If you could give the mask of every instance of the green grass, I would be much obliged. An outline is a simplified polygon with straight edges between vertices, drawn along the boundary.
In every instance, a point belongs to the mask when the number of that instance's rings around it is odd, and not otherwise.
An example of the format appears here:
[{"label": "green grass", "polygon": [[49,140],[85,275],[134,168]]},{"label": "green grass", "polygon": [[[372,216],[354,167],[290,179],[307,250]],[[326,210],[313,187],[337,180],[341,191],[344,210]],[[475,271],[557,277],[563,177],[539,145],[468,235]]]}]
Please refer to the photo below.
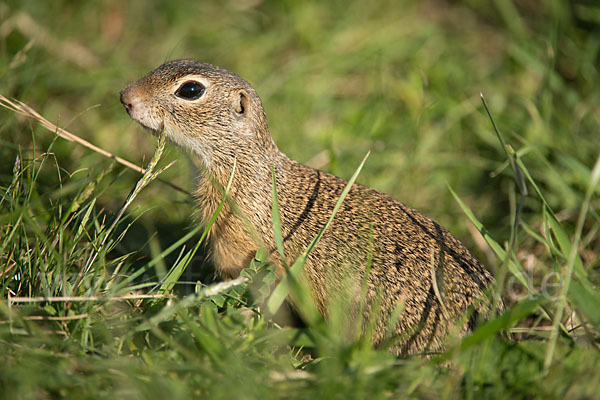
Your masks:
[{"label": "green grass", "polygon": [[[51,121],[117,155],[141,165],[150,161],[157,142],[128,118],[118,100],[119,90],[169,58],[193,57],[231,69],[253,84],[263,99],[273,137],[280,148],[293,158],[350,179],[366,152],[372,151],[357,180],[383,191],[433,217],[463,241],[495,274],[507,302],[507,312],[484,323],[476,332],[437,357],[397,359],[383,349],[372,349],[367,338],[347,337],[342,310],[327,323],[315,316],[302,328],[277,326],[265,304],[273,288],[274,272],[261,252],[233,286],[217,286],[204,252],[203,228],[193,221],[194,205],[188,196],[148,176],[144,190],[134,190],[142,176],[90,150],[59,138],[33,121],[0,109],[0,296],[0,386],[4,398],[284,398],[598,398],[600,391],[599,191],[600,9],[593,1],[387,1],[371,2],[219,1],[75,3],[8,0],[0,4],[0,94],[26,102]],[[180,151],[168,145],[156,169],[178,160],[159,177],[192,191],[193,173]],[[291,280],[277,292],[303,295],[302,286]],[[64,301],[33,301],[53,296]],[[511,332],[511,341],[497,332]]]}]

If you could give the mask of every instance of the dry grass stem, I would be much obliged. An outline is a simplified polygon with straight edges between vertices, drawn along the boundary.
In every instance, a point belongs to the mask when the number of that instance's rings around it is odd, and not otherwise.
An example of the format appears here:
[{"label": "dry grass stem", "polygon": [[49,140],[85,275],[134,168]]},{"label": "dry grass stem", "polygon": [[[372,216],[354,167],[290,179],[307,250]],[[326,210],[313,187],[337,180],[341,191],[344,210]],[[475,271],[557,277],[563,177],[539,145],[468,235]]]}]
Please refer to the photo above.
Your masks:
[{"label": "dry grass stem", "polygon": [[[45,316],[41,315],[29,316],[21,317],[21,319],[29,321],[67,321],[83,319],[89,317],[88,312],[83,314],[76,315],[70,316]],[[9,324],[12,322],[10,321],[0,321],[0,324]]]},{"label": "dry grass stem", "polygon": [[[108,158],[114,160],[118,163],[143,175],[147,170],[131,162],[109,152],[52,123],[45,118],[34,109],[22,102],[15,99],[11,100],[0,94],[0,106],[21,115],[37,120],[45,128],[55,133],[60,137],[83,146]],[[192,197],[191,193],[171,182],[158,178],[157,180],[168,185],[174,189]]]},{"label": "dry grass stem", "polygon": [[248,281],[247,277],[240,276],[240,277],[230,280],[218,283],[210,286],[206,288],[202,291],[202,295],[208,297],[216,295],[226,291],[233,287],[240,285]]},{"label": "dry grass stem", "polygon": [[83,268],[75,285],[75,292],[82,280],[83,276],[87,274],[97,257],[103,249],[114,228],[117,226],[126,210],[137,196],[152,180],[156,179],[159,174],[172,165],[171,163],[165,167],[155,171],[154,170],[160,159],[164,150],[166,140],[166,136],[161,127],[157,147],[153,156],[149,163],[148,167],[145,171],[143,176],[139,179],[135,187],[127,198],[124,204],[108,229],[104,232],[104,236],[99,246],[88,260],[85,267]]},{"label": "dry grass stem", "polygon": [[41,297],[43,296],[35,297],[13,297],[9,296],[8,299],[9,304],[22,303],[35,303],[46,302],[50,303],[55,302],[76,302],[99,301],[104,301],[108,302],[133,300],[148,299],[154,299],[171,298],[175,296],[164,294],[129,294],[125,295],[112,297],[100,296],[57,296]]}]

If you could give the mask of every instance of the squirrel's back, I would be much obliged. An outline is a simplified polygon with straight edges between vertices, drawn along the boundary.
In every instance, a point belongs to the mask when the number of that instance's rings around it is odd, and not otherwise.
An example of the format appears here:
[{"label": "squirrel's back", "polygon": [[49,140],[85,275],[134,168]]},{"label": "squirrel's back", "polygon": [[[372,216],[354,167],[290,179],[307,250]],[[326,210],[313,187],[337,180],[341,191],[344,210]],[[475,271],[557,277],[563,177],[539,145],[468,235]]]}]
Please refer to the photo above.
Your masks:
[{"label": "squirrel's back", "polygon": [[[448,231],[419,212],[374,189],[354,184],[328,230],[309,256],[305,269],[321,311],[326,314],[331,295],[351,296],[357,303],[349,305],[358,311],[360,304],[362,285],[368,268],[365,319],[372,310],[378,315],[374,339],[376,343],[382,342],[391,331],[403,338],[394,348],[395,353],[402,354],[442,350],[445,338],[455,322],[464,317],[464,325],[457,328],[457,334],[464,334],[471,330],[481,313],[488,314],[489,303],[483,291],[493,282],[492,276],[470,252]],[[283,177],[278,182],[278,196],[282,211],[283,236],[290,243],[286,250],[298,256],[325,224],[347,182],[343,179],[291,161],[279,172]],[[390,317],[399,306],[403,309],[395,329],[389,329]],[[331,291],[331,287],[337,285],[337,290]]]}]

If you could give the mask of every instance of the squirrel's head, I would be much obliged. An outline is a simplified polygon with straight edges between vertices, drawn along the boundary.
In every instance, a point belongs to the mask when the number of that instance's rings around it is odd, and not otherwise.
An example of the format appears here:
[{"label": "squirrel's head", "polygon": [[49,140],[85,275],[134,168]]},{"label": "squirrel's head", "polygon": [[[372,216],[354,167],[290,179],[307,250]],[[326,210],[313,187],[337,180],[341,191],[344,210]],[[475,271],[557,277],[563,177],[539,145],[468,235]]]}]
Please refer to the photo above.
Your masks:
[{"label": "squirrel's head", "polygon": [[128,85],[120,94],[120,99],[131,118],[155,133],[163,130],[169,140],[196,153],[207,167],[219,162],[230,161],[241,152],[255,152],[259,150],[271,150],[274,146],[268,131],[261,100],[253,88],[244,80],[230,71],[208,64],[190,60],[173,60],[165,63],[139,80]]}]

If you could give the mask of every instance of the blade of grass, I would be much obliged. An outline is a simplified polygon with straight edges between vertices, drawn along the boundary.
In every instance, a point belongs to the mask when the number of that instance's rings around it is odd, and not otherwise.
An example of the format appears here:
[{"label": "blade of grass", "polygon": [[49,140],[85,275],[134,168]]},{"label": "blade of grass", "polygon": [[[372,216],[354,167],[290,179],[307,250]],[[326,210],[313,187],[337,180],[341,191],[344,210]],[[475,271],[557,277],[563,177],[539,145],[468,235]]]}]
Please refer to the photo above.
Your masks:
[{"label": "blade of grass", "polygon": [[509,270],[530,293],[533,293],[533,288],[530,287],[529,283],[524,277],[525,275],[522,267],[512,260],[508,258],[507,252],[491,237],[483,226],[483,224],[478,220],[470,209],[459,197],[450,186],[449,189],[450,191],[467,217],[475,227],[477,229],[494,252],[504,264],[505,261]]},{"label": "blade of grass", "polygon": [[520,192],[526,196],[528,194],[526,185],[525,184],[521,172],[518,167],[517,161],[514,156],[516,154],[509,145],[506,144],[502,135],[499,130],[491,113],[484,98],[483,93],[480,93],[481,100],[485,110],[489,118],[498,139],[505,154],[507,158],[510,162],[516,180],[519,187]]},{"label": "blade of grass", "polygon": [[216,221],[227,200],[229,192],[230,191],[236,169],[236,158],[234,160],[231,174],[224,192],[223,198],[216,210],[207,224],[204,228],[204,231],[194,247],[179,263],[174,266],[164,278],[158,291],[159,294],[169,292],[180,277],[191,261],[213,225]]},{"label": "blade of grass", "polygon": [[281,221],[280,210],[278,200],[276,181],[275,170],[273,165],[272,168],[272,216],[273,232],[275,244],[285,269],[287,272],[288,267],[285,258],[281,225]]},{"label": "blade of grass", "polygon": [[554,318],[546,354],[544,361],[544,372],[547,374],[552,363],[557,342],[559,329],[566,304],[572,278],[575,269],[578,251],[584,225],[590,206],[591,198],[600,180],[600,157],[599,155],[593,168],[590,180],[586,192],[584,200],[581,206],[575,230],[575,234],[570,249],[568,256],[566,271],[563,275],[564,282],[561,288],[561,295],[558,301],[556,312]]},{"label": "blade of grass", "polygon": [[[499,284],[504,285],[505,272],[507,268],[514,275],[517,270],[510,264],[513,257],[515,244],[518,236],[521,219],[522,211],[524,205],[525,199],[528,195],[528,191],[527,186],[518,162],[518,153],[509,145],[507,145],[502,135],[497,126],[484,98],[483,94],[481,94],[481,100],[498,139],[512,168],[519,192],[520,196],[513,217],[510,234],[509,241],[506,247],[506,254],[502,261],[502,266],[500,269],[500,275],[503,279],[499,279]],[[522,275],[522,270],[516,273],[520,281],[525,280]]]},{"label": "blade of grass", "polygon": [[[571,241],[567,233],[555,216],[550,213],[544,213],[544,214],[557,242],[561,252],[564,259],[568,259],[573,251]],[[580,258],[578,257],[576,252],[574,258],[574,266],[576,274],[583,279],[586,279],[587,273]]]},{"label": "blade of grass", "polygon": [[125,279],[121,281],[115,286],[114,290],[118,291],[129,285],[132,282],[138,277],[147,271],[155,265],[161,259],[163,259],[174,251],[181,246],[200,231],[204,226],[199,225],[193,229],[158,255],[154,258],[147,264],[134,272]]},{"label": "blade of grass", "polygon": [[167,168],[172,164],[153,172],[160,159],[164,150],[166,142],[166,136],[162,128],[160,131],[156,150],[149,164],[142,177],[138,182],[127,198],[124,204],[110,226],[105,232],[102,240],[82,269],[76,282],[73,288],[73,294],[76,294],[82,279],[89,271],[97,257],[104,249],[104,245],[114,229],[117,226],[126,210],[133,201],[145,186],[153,180]]},{"label": "blade of grass", "polygon": [[289,270],[288,274],[278,283],[267,303],[267,309],[272,315],[276,312],[290,292],[291,284],[298,279],[302,271],[308,255],[320,240],[324,233],[331,224],[335,216],[339,210],[344,200],[358,176],[371,152],[368,152],[348,182],[337,201],[332,213],[325,225],[304,251],[293,264]]}]

